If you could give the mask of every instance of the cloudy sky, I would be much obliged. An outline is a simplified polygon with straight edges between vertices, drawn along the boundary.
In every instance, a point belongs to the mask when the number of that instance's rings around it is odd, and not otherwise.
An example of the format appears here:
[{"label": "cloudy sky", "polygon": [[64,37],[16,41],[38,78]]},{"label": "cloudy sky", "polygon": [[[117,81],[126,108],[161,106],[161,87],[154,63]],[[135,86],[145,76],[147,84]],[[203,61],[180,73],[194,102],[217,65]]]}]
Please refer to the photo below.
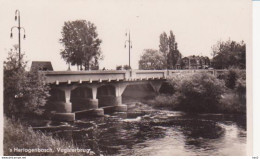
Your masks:
[{"label": "cloudy sky", "polygon": [[18,23],[14,19],[16,9],[19,9],[21,14],[21,24],[26,30],[26,39],[22,41],[22,52],[26,53],[27,60],[32,61],[51,61],[55,70],[67,70],[67,65],[61,58],[59,53],[63,46],[59,42],[62,27],[65,21],[70,21],[82,19],[93,22],[97,27],[97,31],[102,42],[101,49],[105,59],[101,62],[101,68],[113,69],[118,65],[123,65],[128,64],[128,49],[124,48],[124,43],[126,39],[125,32],[130,29],[133,46],[131,53],[131,64],[133,68],[138,68],[138,60],[144,49],[158,49],[159,43],[159,35],[164,31],[168,34],[171,29],[176,37],[180,51],[184,56],[196,54],[195,55],[211,56],[211,46],[220,40],[232,40],[239,41],[243,40],[247,43],[251,41],[251,0],[94,0],[0,0],[0,50],[2,59],[6,58],[8,50],[18,41],[17,30],[13,31],[14,37],[10,40],[10,28]]}]

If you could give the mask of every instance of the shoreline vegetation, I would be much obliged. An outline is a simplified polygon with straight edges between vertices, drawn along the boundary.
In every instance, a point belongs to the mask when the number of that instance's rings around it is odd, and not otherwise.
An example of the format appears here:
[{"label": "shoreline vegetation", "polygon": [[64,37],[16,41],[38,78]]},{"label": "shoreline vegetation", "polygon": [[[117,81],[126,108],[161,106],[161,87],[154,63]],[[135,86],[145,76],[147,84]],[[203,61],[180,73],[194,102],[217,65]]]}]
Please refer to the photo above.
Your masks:
[{"label": "shoreline vegetation", "polygon": [[75,156],[81,155],[88,156],[92,156],[97,155],[90,149],[84,149],[79,147],[72,142],[74,141],[66,141],[63,139],[57,139],[51,136],[52,135],[47,135],[42,132],[33,130],[32,127],[22,124],[22,122],[5,117],[4,118],[4,155],[7,156],[28,156],[26,155],[33,156]]},{"label": "shoreline vegetation", "polygon": [[157,107],[162,107],[167,108],[173,110],[177,110],[192,113],[212,113],[235,114],[246,114],[246,74],[244,70],[232,68],[225,73],[216,77],[210,74],[204,73],[200,73],[180,75],[174,77],[167,80],[169,84],[173,87],[173,93],[158,94],[154,99],[143,101],[147,104]]}]

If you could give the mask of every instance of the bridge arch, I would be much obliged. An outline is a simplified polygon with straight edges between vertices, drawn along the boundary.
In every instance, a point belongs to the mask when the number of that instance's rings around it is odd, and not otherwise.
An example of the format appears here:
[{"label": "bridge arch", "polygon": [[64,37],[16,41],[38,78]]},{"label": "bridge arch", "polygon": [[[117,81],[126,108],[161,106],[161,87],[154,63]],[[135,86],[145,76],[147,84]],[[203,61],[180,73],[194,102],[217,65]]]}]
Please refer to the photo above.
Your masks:
[{"label": "bridge arch", "polygon": [[71,103],[67,103],[66,100],[66,95],[65,91],[56,87],[52,87],[50,91],[50,96],[46,104],[46,106],[47,110],[52,111],[54,111],[62,113],[66,113],[71,112]]},{"label": "bridge arch", "polygon": [[140,99],[147,98],[155,96],[155,92],[153,88],[150,83],[142,83],[138,84],[129,84],[126,88],[122,95],[123,101],[124,103],[132,100],[133,99]]},{"label": "bridge arch", "polygon": [[101,86],[97,88],[97,97],[98,99],[103,97],[106,96],[116,96],[116,87],[113,85],[101,85]]},{"label": "bridge arch", "polygon": [[99,107],[110,106],[118,106],[122,104],[122,100],[121,96],[117,96],[116,93],[116,86],[109,84],[107,85],[103,85],[99,87],[98,87],[97,91],[97,95],[98,103]]},{"label": "bridge arch", "polygon": [[65,100],[65,95],[63,90],[57,88],[53,88],[50,90],[50,94],[49,101],[62,102],[66,101]]},{"label": "bridge arch", "polygon": [[78,87],[72,90],[71,93],[71,100],[78,98],[88,98],[92,99],[93,98],[92,93],[92,89],[86,86],[80,86],[82,87]]},{"label": "bridge arch", "polygon": [[163,82],[159,90],[159,93],[164,94],[173,94],[174,93],[174,89],[172,85],[171,84],[167,82]]},{"label": "bridge arch", "polygon": [[72,104],[72,111],[78,111],[85,110],[94,109],[98,108],[98,102],[95,98],[94,100],[93,97],[92,88],[91,88],[87,86],[81,86],[72,90],[71,93],[70,100]]}]

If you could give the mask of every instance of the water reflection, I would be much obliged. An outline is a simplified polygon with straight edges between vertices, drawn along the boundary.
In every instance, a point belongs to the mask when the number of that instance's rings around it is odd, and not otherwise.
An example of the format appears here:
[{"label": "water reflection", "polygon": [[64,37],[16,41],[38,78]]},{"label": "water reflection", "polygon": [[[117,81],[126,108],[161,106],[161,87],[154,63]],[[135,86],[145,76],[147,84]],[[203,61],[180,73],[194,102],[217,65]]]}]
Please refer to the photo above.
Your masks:
[{"label": "water reflection", "polygon": [[44,130],[54,133],[57,137],[61,137],[74,142],[79,146],[91,148],[99,154],[108,155],[246,155],[246,116],[215,114],[202,114],[198,115],[192,114],[187,114],[182,112],[162,110],[155,109],[147,105],[143,105],[139,103],[133,103],[129,105],[129,111],[126,113],[115,113],[99,118],[91,118],[79,120],[73,123],[68,123],[55,129],[46,129]]}]

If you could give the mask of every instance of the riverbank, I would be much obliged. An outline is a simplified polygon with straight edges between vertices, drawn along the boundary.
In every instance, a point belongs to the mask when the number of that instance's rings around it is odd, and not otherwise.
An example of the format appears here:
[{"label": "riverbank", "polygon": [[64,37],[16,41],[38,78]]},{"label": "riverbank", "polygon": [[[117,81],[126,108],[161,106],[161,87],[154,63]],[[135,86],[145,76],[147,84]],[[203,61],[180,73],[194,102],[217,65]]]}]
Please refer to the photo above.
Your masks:
[{"label": "riverbank", "polygon": [[150,105],[158,107],[163,107],[168,108],[172,110],[178,110],[186,112],[199,113],[221,113],[242,114],[246,114],[246,81],[245,72],[235,69],[230,69],[229,71],[222,75],[218,77],[207,73],[183,74],[177,75],[174,77],[167,79],[168,84],[169,82],[169,87],[172,87],[173,91],[171,93],[161,94],[158,95],[152,99],[144,102]]},{"label": "riverbank", "polygon": [[77,155],[92,156],[96,154],[89,149],[84,148],[84,149],[79,147],[73,143],[73,139],[71,142],[60,139],[55,138],[51,135],[47,135],[39,131],[35,131],[29,126],[22,125],[22,123],[18,121],[12,120],[4,116],[4,155],[7,156],[28,156],[26,155],[33,156],[60,156],[69,155],[73,156]]},{"label": "riverbank", "polygon": [[[219,104],[214,107],[217,107],[213,110],[215,111],[207,111],[193,112],[196,113],[213,113],[232,114],[246,114],[246,105],[245,101],[240,102],[242,101],[241,100],[235,93],[229,92],[228,93],[224,93],[219,100]],[[187,109],[178,103],[179,102],[175,95],[168,95],[162,94],[157,96],[152,99],[144,100],[141,101],[144,103],[153,106],[157,108],[172,110],[177,111],[191,112],[191,111]]]}]

